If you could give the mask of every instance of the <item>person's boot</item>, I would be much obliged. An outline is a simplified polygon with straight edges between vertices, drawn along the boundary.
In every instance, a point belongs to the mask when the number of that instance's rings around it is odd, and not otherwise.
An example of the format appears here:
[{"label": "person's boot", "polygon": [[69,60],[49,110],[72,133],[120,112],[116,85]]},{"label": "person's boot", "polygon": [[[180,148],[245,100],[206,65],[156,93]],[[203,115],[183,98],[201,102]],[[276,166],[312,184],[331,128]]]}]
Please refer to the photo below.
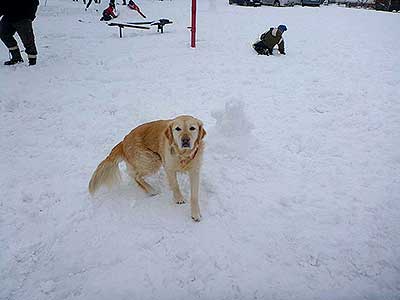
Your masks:
[{"label": "person's boot", "polygon": [[11,55],[11,59],[8,61],[4,62],[4,65],[14,65],[18,63],[23,62],[23,60],[19,49],[15,49],[10,51]]},{"label": "person's boot", "polygon": [[30,67],[31,66],[34,65],[36,65],[36,58],[28,58],[29,62]]}]

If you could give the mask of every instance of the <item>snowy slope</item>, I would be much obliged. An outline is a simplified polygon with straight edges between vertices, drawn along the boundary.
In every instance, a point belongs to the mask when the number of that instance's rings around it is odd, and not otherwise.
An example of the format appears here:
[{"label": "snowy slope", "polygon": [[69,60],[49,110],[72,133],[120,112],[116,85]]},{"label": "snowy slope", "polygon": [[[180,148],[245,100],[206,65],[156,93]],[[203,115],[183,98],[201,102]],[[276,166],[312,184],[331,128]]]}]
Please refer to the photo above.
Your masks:
[{"label": "snowy slope", "polygon": [[[0,130],[1,134],[0,179],[0,299],[280,299],[400,299],[400,69],[400,14],[331,7],[311,8],[250,8],[230,6],[224,1],[218,1],[215,9],[210,10],[207,1],[198,5],[198,48],[189,48],[190,1],[142,1],[138,3],[148,19],[169,18],[175,22],[161,36],[153,27],[150,31],[124,30],[124,39],[119,39],[118,30],[99,23],[100,13],[107,3],[83,11],[83,4],[65,0],[48,0],[47,6],[42,2],[35,25],[39,52],[38,65],[32,68],[22,65],[11,67],[0,66]],[[207,131],[200,200],[203,218],[200,223],[192,223],[188,204],[179,207],[173,203],[163,172],[149,180],[161,189],[160,195],[148,198],[125,176],[123,184],[111,191],[102,191],[92,199],[87,192],[87,185],[94,168],[133,127],[150,120],[173,117],[179,114],[192,114],[203,120]],[[287,56],[262,57],[256,55],[249,45],[265,30],[281,23],[286,23]],[[141,21],[138,14],[122,8],[120,20]],[[183,176],[181,181],[187,196],[188,180]],[[0,57],[7,58],[6,47],[0,46]]]}]

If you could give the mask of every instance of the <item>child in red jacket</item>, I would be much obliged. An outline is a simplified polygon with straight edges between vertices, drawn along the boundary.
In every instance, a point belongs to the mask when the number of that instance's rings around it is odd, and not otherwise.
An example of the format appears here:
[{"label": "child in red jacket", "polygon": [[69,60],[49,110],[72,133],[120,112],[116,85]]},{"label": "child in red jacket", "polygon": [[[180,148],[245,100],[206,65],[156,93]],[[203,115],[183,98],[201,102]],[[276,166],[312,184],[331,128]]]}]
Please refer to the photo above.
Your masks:
[{"label": "child in red jacket", "polygon": [[114,18],[118,17],[118,13],[115,7],[115,4],[113,0],[111,0],[108,7],[103,11],[103,15],[100,21],[109,21]]}]

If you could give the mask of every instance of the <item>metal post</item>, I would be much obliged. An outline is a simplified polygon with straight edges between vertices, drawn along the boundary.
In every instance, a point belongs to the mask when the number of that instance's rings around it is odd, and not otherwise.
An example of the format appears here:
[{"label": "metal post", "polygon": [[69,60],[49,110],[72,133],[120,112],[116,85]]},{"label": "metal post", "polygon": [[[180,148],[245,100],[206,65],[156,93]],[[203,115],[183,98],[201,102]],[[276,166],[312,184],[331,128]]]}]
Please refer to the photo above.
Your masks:
[{"label": "metal post", "polygon": [[196,47],[196,27],[196,0],[192,0],[192,11],[191,28],[191,47],[194,48]]}]

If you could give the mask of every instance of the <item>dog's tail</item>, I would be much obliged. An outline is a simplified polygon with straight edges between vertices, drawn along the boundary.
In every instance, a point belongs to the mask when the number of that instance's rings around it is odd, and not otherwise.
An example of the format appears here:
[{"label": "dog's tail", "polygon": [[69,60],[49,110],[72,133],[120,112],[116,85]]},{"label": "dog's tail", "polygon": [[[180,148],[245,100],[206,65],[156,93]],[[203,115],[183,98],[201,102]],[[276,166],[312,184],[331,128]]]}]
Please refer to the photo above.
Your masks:
[{"label": "dog's tail", "polygon": [[112,150],[110,154],[100,163],[93,174],[89,183],[89,191],[92,196],[101,185],[105,185],[110,188],[114,184],[119,182],[121,177],[120,172],[118,165],[124,158],[122,142],[118,143]]}]

